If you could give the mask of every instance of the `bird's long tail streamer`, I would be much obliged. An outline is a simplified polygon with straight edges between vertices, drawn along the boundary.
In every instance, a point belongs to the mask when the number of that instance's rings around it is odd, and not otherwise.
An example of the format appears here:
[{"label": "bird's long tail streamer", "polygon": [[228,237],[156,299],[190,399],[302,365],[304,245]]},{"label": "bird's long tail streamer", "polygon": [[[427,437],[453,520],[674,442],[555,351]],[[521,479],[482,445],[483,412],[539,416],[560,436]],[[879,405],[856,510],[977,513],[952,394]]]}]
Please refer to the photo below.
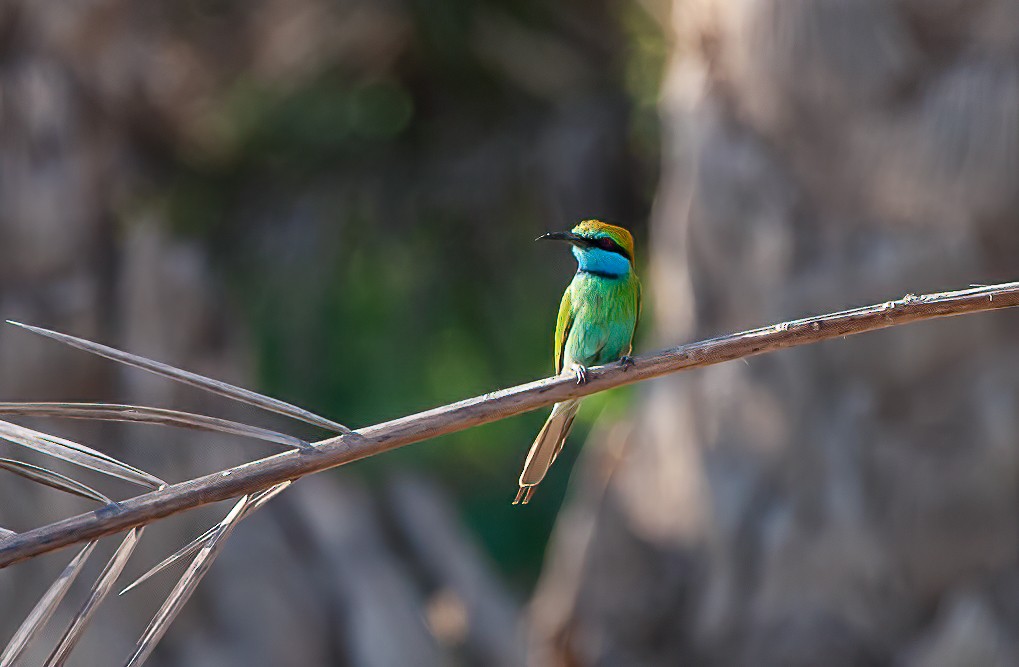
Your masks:
[{"label": "bird's long tail streamer", "polygon": [[580,400],[572,400],[554,404],[552,411],[531,447],[526,459],[519,480],[519,489],[513,504],[527,504],[533,495],[535,488],[541,481],[561,450],[566,438],[572,427],[579,406]]}]

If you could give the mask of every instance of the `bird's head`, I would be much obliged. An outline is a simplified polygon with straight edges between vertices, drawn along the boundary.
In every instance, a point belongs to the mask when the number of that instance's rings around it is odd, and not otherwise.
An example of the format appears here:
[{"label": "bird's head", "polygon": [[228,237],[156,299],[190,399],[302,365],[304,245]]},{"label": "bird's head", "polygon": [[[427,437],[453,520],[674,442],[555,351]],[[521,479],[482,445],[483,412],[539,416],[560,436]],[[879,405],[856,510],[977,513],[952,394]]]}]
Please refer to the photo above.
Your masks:
[{"label": "bird's head", "polygon": [[549,232],[536,240],[559,240],[569,242],[572,246],[573,253],[577,259],[580,271],[612,277],[620,277],[632,270],[634,247],[632,235],[624,228],[596,220],[585,220],[568,232]]}]

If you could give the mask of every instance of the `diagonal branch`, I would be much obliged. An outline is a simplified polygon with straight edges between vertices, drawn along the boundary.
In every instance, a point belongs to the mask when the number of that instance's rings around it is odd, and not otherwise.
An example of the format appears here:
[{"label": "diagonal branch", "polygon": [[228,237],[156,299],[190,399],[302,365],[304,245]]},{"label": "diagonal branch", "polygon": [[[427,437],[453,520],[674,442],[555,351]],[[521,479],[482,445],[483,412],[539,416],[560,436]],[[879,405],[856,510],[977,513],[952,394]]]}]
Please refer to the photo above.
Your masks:
[{"label": "diagonal branch", "polygon": [[142,525],[188,509],[262,490],[274,485],[423,440],[505,418],[561,401],[669,374],[797,346],[937,318],[1019,306],[1019,282],[907,297],[871,306],[806,318],[671,348],[637,357],[635,366],[625,369],[617,364],[591,370],[589,383],[577,385],[571,376],[553,377],[498,391],[373,426],[317,443],[315,449],[286,452],[162,489],[0,540],[0,568],[50,551]]}]

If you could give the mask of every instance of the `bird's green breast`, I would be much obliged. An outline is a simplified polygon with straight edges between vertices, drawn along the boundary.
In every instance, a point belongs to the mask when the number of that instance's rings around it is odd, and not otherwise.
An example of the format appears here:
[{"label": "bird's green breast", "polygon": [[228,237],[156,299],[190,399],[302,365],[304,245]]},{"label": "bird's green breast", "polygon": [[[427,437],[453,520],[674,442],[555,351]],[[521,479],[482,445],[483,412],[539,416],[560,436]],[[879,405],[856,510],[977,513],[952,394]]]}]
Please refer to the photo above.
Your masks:
[{"label": "bird's green breast", "polygon": [[617,360],[625,354],[629,354],[639,309],[639,279],[631,272],[621,278],[608,278],[578,271],[568,288],[570,304],[573,310],[573,323],[569,331],[564,349],[564,369],[578,363],[585,366],[602,364]]}]

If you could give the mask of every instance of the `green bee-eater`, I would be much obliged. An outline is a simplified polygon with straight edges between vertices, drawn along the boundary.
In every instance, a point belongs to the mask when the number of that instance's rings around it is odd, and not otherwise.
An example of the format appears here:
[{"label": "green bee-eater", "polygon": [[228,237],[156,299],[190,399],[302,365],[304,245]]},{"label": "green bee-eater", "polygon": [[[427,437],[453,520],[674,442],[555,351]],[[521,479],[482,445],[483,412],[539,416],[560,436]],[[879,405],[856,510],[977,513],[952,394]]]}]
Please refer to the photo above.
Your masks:
[{"label": "green bee-eater", "polygon": [[[587,381],[587,367],[619,360],[625,366],[634,363],[630,356],[633,338],[641,310],[641,285],[633,267],[634,247],[632,236],[626,229],[595,220],[586,220],[569,231],[543,234],[538,240],[559,240],[569,242],[578,264],[578,270],[563,296],[560,306],[554,340],[555,368],[557,373],[569,372],[576,375],[578,384]],[[561,450],[572,425],[580,403],[579,399],[557,403],[531,447],[519,479],[519,489],[514,503],[526,504]]]}]

